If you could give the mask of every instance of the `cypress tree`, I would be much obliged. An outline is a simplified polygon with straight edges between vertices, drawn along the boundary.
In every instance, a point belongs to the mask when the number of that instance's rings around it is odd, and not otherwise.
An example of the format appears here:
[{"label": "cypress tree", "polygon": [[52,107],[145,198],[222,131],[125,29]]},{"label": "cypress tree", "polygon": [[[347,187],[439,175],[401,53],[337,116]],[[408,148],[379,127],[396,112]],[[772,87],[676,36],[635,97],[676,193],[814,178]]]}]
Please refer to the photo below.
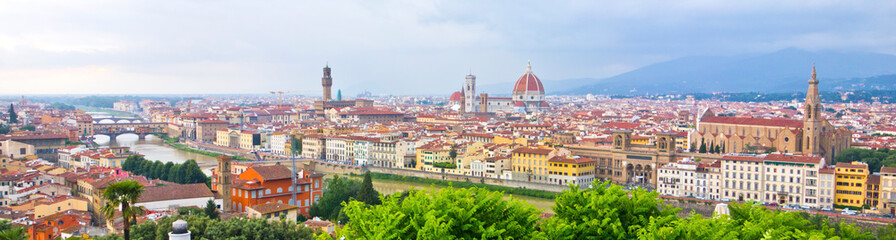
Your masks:
[{"label": "cypress tree", "polygon": [[10,104],[8,111],[9,115],[9,123],[18,123],[17,115],[14,109],[13,104]]},{"label": "cypress tree", "polygon": [[379,197],[379,193],[373,188],[372,183],[372,179],[369,172],[364,174],[365,175],[360,188],[357,193],[356,200],[363,202],[369,205],[377,205],[381,204]]},{"label": "cypress tree", "polygon": [[707,152],[706,147],[706,146],[705,142],[701,142],[700,148],[699,149],[699,153],[705,153]]}]

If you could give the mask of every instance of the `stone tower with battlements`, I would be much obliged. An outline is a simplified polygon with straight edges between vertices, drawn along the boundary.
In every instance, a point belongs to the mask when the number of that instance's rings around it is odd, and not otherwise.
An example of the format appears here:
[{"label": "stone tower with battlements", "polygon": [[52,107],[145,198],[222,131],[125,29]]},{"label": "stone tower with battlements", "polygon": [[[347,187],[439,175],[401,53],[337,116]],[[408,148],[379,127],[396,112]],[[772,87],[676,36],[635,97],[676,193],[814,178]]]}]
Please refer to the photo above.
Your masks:
[{"label": "stone tower with battlements", "polygon": [[328,101],[332,100],[331,95],[332,80],[331,73],[331,68],[329,68],[327,63],[327,65],[323,68],[322,87],[323,85],[323,101]]}]

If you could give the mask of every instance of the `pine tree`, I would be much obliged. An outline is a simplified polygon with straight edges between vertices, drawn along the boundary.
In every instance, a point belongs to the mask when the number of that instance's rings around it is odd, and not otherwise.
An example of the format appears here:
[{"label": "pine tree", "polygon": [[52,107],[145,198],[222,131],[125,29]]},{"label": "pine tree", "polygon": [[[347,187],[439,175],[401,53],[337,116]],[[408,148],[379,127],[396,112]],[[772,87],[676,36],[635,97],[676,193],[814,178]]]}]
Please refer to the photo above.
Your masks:
[{"label": "pine tree", "polygon": [[381,202],[379,198],[379,193],[373,188],[372,183],[372,179],[369,172],[365,174],[362,184],[360,188],[357,193],[356,200],[363,202],[369,205],[379,205]]},{"label": "pine tree", "polygon": [[695,152],[697,150],[696,146],[696,142],[692,142],[690,145],[689,152]]},{"label": "pine tree", "polygon": [[717,145],[715,148],[715,153],[721,153],[721,150],[720,145]]},{"label": "pine tree", "polygon": [[711,143],[708,150],[709,150],[709,153],[715,153],[715,146],[714,141],[712,142]]},{"label": "pine tree", "polygon": [[13,106],[13,104],[10,104],[8,112],[9,114],[9,123],[18,123],[18,118]]},{"label": "pine tree", "polygon": [[206,206],[204,210],[204,213],[211,219],[218,219],[219,217],[219,213],[217,210],[217,206],[213,200],[209,199]]},{"label": "pine tree", "polygon": [[725,153],[726,151],[725,144],[723,143],[721,148],[721,152],[719,153]]}]

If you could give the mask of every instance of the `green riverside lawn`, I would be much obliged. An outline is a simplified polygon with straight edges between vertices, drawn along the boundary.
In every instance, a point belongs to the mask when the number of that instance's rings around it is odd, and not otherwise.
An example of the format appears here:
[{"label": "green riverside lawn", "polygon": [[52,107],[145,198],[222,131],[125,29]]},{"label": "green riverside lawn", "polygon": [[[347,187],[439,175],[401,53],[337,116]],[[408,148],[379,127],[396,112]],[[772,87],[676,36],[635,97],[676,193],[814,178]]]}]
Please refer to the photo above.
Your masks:
[{"label": "green riverside lawn", "polygon": [[[547,191],[531,189],[509,187],[463,181],[453,181],[423,178],[412,176],[406,176],[371,172],[371,177],[374,179],[390,180],[420,183],[445,187],[452,186],[456,188],[473,188],[473,187],[486,189],[492,191],[498,191],[514,195],[526,196],[550,199],[554,199],[557,195],[557,193]],[[358,177],[363,177],[363,175],[350,174],[351,176]]]},{"label": "green riverside lawn", "polygon": [[[155,136],[162,138],[166,144],[170,146],[179,150],[194,153],[200,154],[213,157],[217,157],[224,154],[214,152],[201,150],[192,148],[184,144],[178,143],[179,139],[177,138],[171,138],[160,134]],[[245,161],[249,161],[250,159],[238,156],[231,156],[233,160]]]}]

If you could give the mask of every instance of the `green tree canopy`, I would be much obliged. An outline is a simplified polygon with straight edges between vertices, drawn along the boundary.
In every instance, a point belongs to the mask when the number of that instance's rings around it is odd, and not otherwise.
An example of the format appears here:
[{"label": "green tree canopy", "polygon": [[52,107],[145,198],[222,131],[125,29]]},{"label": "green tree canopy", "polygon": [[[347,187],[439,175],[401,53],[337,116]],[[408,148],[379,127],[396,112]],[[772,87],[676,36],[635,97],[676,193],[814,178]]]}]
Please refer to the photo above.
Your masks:
[{"label": "green tree canopy", "polygon": [[348,219],[339,219],[340,212],[342,211],[342,203],[356,197],[361,185],[355,180],[343,178],[337,175],[332,179],[330,179],[323,194],[319,200],[314,202],[309,210],[309,215],[319,217],[323,219],[328,219],[335,222],[343,222]]},{"label": "green tree canopy", "polygon": [[338,232],[350,239],[526,239],[541,238],[541,233],[536,230],[536,224],[539,220],[538,210],[526,203],[512,197],[506,200],[501,192],[494,192],[479,188],[465,188],[457,189],[450,187],[437,190],[414,191],[402,199],[399,194],[385,198],[382,205],[370,206],[358,201],[352,201],[345,205],[345,212],[352,221]]},{"label": "green tree canopy", "polygon": [[13,104],[10,104],[8,111],[8,114],[9,118],[8,123],[18,123],[18,118],[13,106]]},{"label": "green tree canopy", "polygon": [[848,148],[836,155],[834,159],[834,163],[844,162],[847,163],[857,161],[867,163],[871,172],[879,172],[881,168],[885,166],[890,167],[896,167],[896,151],[891,151],[888,149],[882,149],[874,150],[854,148]]},{"label": "green tree canopy", "polygon": [[359,201],[363,202],[369,205],[377,205],[381,204],[380,195],[373,187],[372,183],[372,179],[369,172],[364,174],[364,178],[359,189],[355,198],[358,202]]},{"label": "green tree canopy", "polygon": [[210,198],[207,202],[206,206],[204,209],[204,214],[210,218],[213,219],[218,219],[219,217],[219,212],[218,212],[216,203],[211,199]]},{"label": "green tree canopy", "polygon": [[589,189],[581,190],[575,184],[557,197],[553,209],[556,214],[542,225],[542,229],[549,239],[631,239],[638,236],[638,230],[647,226],[656,221],[669,221],[676,218],[676,213],[680,210],[663,204],[657,193],[637,188],[629,192],[624,190],[618,185],[614,185],[607,182],[594,182]]}]

